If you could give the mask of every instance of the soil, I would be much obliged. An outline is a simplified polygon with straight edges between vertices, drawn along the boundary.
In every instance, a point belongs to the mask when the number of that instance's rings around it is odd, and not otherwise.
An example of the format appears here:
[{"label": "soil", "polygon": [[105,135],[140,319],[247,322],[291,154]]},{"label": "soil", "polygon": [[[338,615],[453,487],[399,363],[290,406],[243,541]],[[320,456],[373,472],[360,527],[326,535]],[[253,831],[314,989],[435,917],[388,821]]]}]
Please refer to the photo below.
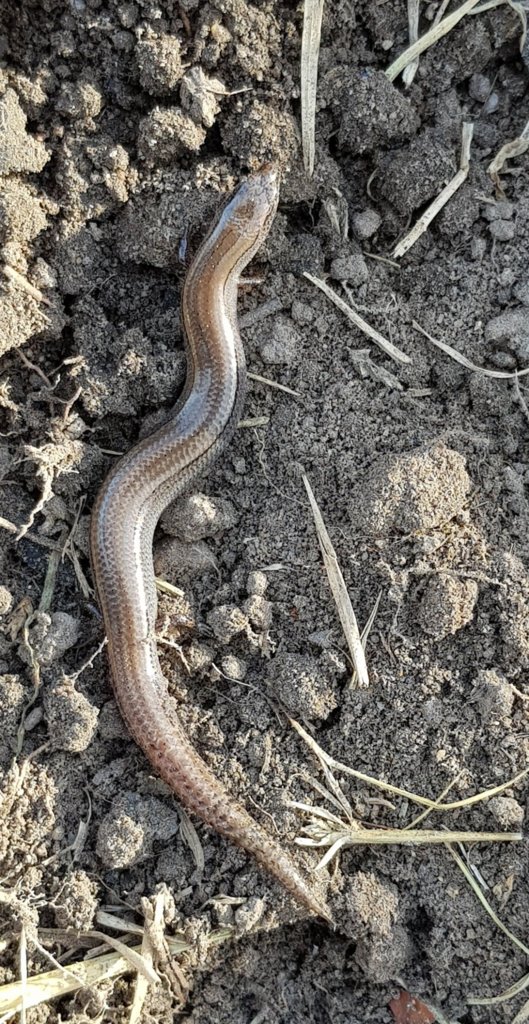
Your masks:
[{"label": "soil", "polygon": [[[4,277],[0,291],[1,673],[2,851],[2,981],[18,978],[21,925],[26,927],[29,974],[51,969],[43,948],[66,964],[82,956],[71,935],[107,927],[96,915],[104,909],[140,925],[155,894],[164,893],[168,933],[184,931],[197,950],[183,962],[180,991],[168,971],[147,996],[142,1020],[183,1022],[384,1024],[395,1018],[388,1004],[404,988],[461,1024],[511,1021],[527,994],[493,1007],[468,1005],[469,997],[498,995],[524,974],[527,957],[493,924],[445,847],[397,846],[346,849],[322,872],[337,930],[308,917],[246,856],[197,821],[190,823],[125,731],[112,696],[87,554],[88,515],[98,487],[113,461],[168,415],[186,372],[178,303],[185,271],[182,241],[192,253],[222,202],[247,172],[272,159],[283,172],[280,211],[238,303],[249,369],[295,391],[295,395],[251,379],[243,424],[200,490],[165,513],[155,543],[157,573],[184,591],[160,600],[160,655],[187,730],[202,757],[237,798],[298,858],[293,841],[307,822],[286,800],[332,806],[310,784],[326,780],[284,713],[297,717],[330,755],[356,769],[435,800],[449,784],[453,801],[507,780],[527,766],[529,678],[529,418],[524,379],[493,379],[454,362],[413,327],[414,321],[478,365],[511,372],[529,365],[529,184],[523,155],[494,184],[486,169],[500,147],[517,136],[529,118],[528,72],[520,53],[520,21],[509,5],[468,17],[423,56],[409,89],[383,73],[407,44],[407,5],[356,1],[325,5],[320,53],[314,178],[304,174],[299,141],[301,4],[271,1],[26,0],[2,7],[0,26],[0,235],[4,262],[23,278]],[[516,936],[529,942],[529,862],[525,842],[472,845],[468,856],[490,903]],[[320,505],[361,626],[382,594],[367,646],[371,688],[356,689],[301,478],[303,466]],[[27,1021],[128,1020],[134,985],[129,977],[30,1010]],[[492,800],[425,821],[458,830],[519,831],[528,789],[523,780]],[[400,263],[391,258],[394,245],[458,169],[462,122],[474,123],[469,178]],[[418,812],[411,803],[336,775],[363,825],[402,827]],[[374,345],[301,274],[325,277],[376,328],[411,358],[397,364]],[[206,937],[220,926],[232,926],[234,938],[212,948]],[[427,31],[438,5],[422,8],[421,31]],[[307,850],[304,863],[315,867],[323,850]]]}]

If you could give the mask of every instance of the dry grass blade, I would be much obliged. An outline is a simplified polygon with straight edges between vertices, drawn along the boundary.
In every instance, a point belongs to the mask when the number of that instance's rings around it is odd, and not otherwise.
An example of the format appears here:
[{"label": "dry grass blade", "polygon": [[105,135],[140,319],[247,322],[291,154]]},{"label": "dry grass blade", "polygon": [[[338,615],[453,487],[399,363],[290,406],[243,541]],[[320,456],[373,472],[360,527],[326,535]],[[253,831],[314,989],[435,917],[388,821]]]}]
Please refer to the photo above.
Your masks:
[{"label": "dry grass blade", "polygon": [[[81,988],[92,987],[100,982],[124,975],[134,969],[130,960],[131,952],[141,959],[141,946],[131,948],[127,947],[127,957],[121,955],[117,952],[108,953],[91,960],[87,960],[72,964],[65,968],[49,971],[27,979],[25,987],[25,1004],[27,1009],[74,992]],[[21,1011],[23,986],[21,981],[0,986],[0,1013],[6,1021]],[[183,939],[167,938],[170,954],[177,955],[190,949],[190,944]],[[217,944],[226,940],[232,936],[232,929],[225,928],[218,930],[210,935],[208,941],[212,944]]]},{"label": "dry grass blade", "polygon": [[331,288],[322,280],[305,271],[304,276],[323,292],[348,318],[352,323],[375,342],[388,355],[398,362],[405,364],[411,363],[411,358],[403,352],[371,326]]},{"label": "dry grass blade", "polygon": [[[365,625],[361,633],[360,637],[363,649],[365,649],[368,637],[376,617],[382,596],[382,590],[378,594],[371,612]],[[352,681],[352,686],[356,688],[357,682],[357,675],[355,670]]]},{"label": "dry grass blade", "polygon": [[315,122],[318,64],[321,30],[321,25],[324,0],[304,0],[304,9],[301,53],[301,114],[303,159],[306,172],[311,177],[314,171],[315,151]]},{"label": "dry grass blade", "polygon": [[465,877],[489,916],[500,930],[524,953],[529,957],[529,948],[508,929],[498,917],[493,909],[488,902],[485,896],[474,877],[462,858],[453,847],[449,845],[448,847],[449,851],[463,873]]},{"label": "dry grass blade", "polygon": [[247,373],[248,378],[275,389],[280,390],[287,394],[291,395],[295,397],[300,397],[300,392],[294,390],[287,386],[268,378],[252,372]]},{"label": "dry grass blade", "polygon": [[460,167],[456,174],[447,184],[419,218],[413,227],[408,233],[397,245],[391,255],[395,258],[400,258],[409,250],[427,229],[429,225],[467,178],[469,169],[470,146],[473,133],[473,125],[469,123],[463,123],[462,132]]},{"label": "dry grass blade", "polygon": [[492,9],[502,6],[506,3],[513,9],[520,19],[522,24],[522,32],[520,42],[520,52],[523,54],[527,38],[527,12],[522,3],[517,0],[486,0],[486,2],[481,4],[472,10],[471,14],[479,14],[484,13]]},{"label": "dry grass blade", "polygon": [[520,979],[503,992],[495,996],[489,997],[471,997],[466,1000],[471,1005],[475,1005],[490,1006],[499,1004],[510,1000],[518,995],[529,986],[529,974],[526,974]]},{"label": "dry grass blade", "polygon": [[203,875],[205,867],[205,858],[203,848],[198,833],[193,824],[190,818],[182,806],[179,808],[180,822],[180,833],[184,841],[191,851],[195,864],[196,871],[198,872],[199,876]]},{"label": "dry grass blade", "polygon": [[491,370],[477,365],[446,343],[435,338],[430,334],[417,322],[414,319],[411,326],[425,337],[434,345],[461,365],[473,372],[478,372],[490,378],[499,379],[516,379],[529,373],[529,367],[523,370],[510,372],[505,371]]},{"label": "dry grass blade", "polygon": [[391,82],[400,74],[409,63],[413,61],[423,52],[454,28],[462,18],[476,6],[479,0],[466,0],[461,6],[436,24],[415,43],[408,47],[390,66],[386,71],[386,75]]},{"label": "dry grass blade", "polygon": [[339,564],[336,554],[311,487],[307,477],[303,474],[303,480],[310,503],[322,554],[331,590],[354,666],[358,681],[358,687],[365,688],[369,687],[369,679],[366,661],[355,614]]},{"label": "dry grass blade", "polygon": [[404,798],[410,801],[437,811],[444,812],[471,806],[486,800],[503,792],[526,777],[529,773],[529,767],[523,770],[515,776],[496,786],[478,793],[471,797],[443,804],[435,800],[429,799],[382,781],[377,778],[358,771],[345,764],[337,761],[324,751],[297,721],[290,719],[291,725],[317,757],[321,764],[335,771],[340,771],[366,784]]},{"label": "dry grass blade", "polygon": [[332,819],[328,821],[321,813],[322,809],[299,803],[293,801],[290,806],[310,815],[310,823],[302,829],[303,835],[295,839],[296,844],[303,847],[317,848],[328,847],[327,852],[317,866],[316,870],[321,870],[335,857],[340,850],[357,846],[394,846],[447,845],[452,842],[512,842],[519,841],[524,837],[519,833],[499,833],[421,829],[380,828],[374,829],[361,827],[358,823],[350,824],[342,821],[337,825]]},{"label": "dry grass blade", "polygon": [[527,122],[520,136],[502,146],[488,167],[487,171],[497,186],[501,189],[499,175],[503,168],[506,160],[522,155],[529,149],[529,122]]},{"label": "dry grass blade", "polygon": [[[409,37],[410,46],[418,41],[419,20],[419,0],[408,0],[408,15]],[[409,63],[403,71],[402,80],[407,89],[412,83],[419,65],[419,56]]]},{"label": "dry grass blade", "polygon": [[511,1024],[524,1024],[529,1018],[529,1001],[527,1001],[521,1009],[516,1015]]},{"label": "dry grass blade", "polygon": [[37,301],[51,306],[50,300],[38,289],[34,286],[16,270],[8,264],[3,264],[2,269],[5,276],[14,284],[23,290]]}]

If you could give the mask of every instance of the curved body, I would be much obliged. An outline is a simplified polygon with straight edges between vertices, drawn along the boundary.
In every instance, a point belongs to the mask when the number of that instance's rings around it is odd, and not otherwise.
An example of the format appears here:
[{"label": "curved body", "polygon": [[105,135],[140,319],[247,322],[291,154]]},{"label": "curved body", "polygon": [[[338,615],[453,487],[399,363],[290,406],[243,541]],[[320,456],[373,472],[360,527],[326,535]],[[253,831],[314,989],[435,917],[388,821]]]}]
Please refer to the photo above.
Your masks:
[{"label": "curved body", "polygon": [[112,678],[117,703],[129,730],[158,774],[167,782],[188,810],[198,815],[215,830],[255,856],[295,898],[316,913],[329,919],[327,908],[312,891],[292,861],[240,805],[233,800],[198,755],[185,735],[158,661],[155,636],[157,604],[152,552],[154,529],[164,508],[191,484],[228,443],[236,427],[245,394],[245,362],[236,319],[237,286],[241,273],[266,237],[277,207],[279,184],[276,168],[266,167],[242,183],[198,251],[185,279],[182,307],[188,366],[185,390],[168,423],[129,452],[115,466],[102,486],[92,513],[90,543],[93,572],[106,629]]}]

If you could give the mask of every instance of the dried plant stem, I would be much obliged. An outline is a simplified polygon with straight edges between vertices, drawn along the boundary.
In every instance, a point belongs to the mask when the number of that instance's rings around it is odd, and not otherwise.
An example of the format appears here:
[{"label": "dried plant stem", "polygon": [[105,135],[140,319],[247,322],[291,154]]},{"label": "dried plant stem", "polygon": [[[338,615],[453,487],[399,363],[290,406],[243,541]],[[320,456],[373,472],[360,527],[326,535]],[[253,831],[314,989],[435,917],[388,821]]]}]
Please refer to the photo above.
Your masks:
[{"label": "dried plant stem", "polygon": [[401,54],[390,66],[386,71],[386,75],[391,82],[401,73],[408,64],[455,27],[462,18],[476,6],[479,0],[467,0],[455,11],[448,15],[434,26]]},{"label": "dried plant stem", "polygon": [[447,184],[419,218],[413,227],[408,233],[397,245],[391,255],[395,258],[400,258],[409,250],[427,229],[429,225],[467,178],[469,170],[469,161],[470,147],[474,126],[470,123],[464,123],[462,127],[462,138],[460,167],[457,173]]}]

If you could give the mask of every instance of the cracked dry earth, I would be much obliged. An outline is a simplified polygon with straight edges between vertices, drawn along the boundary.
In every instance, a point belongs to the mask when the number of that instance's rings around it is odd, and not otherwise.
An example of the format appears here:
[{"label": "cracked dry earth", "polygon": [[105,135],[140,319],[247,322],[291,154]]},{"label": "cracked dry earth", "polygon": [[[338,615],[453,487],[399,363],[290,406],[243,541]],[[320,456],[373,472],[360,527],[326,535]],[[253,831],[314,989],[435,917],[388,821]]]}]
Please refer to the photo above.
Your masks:
[{"label": "cracked dry earth", "polygon": [[[413,323],[482,367],[509,375],[529,365],[529,190],[526,155],[511,162],[497,189],[486,169],[500,147],[520,134],[529,117],[528,71],[520,51],[520,21],[508,4],[467,18],[424,54],[409,88],[383,73],[408,43],[406,3],[340,2],[325,6],[319,67],[315,176],[305,177],[299,143],[301,4],[271,1],[25,0],[0,6],[0,241],[5,272],[0,283],[0,538],[1,982],[19,978],[22,925],[30,975],[50,969],[46,951],[68,966],[100,942],[85,933],[110,930],[101,910],[137,925],[161,912],[167,936],[184,932],[194,952],[159,964],[162,983],[150,987],[140,1017],[147,1023],[267,1024],[411,1024],[411,1014],[393,1001],[404,988],[421,1001],[418,1024],[434,1019],[424,1001],[458,1024],[505,1024],[524,1006],[524,994],[495,1006],[469,1005],[469,997],[498,995],[525,974],[527,957],[494,924],[443,846],[355,847],[344,851],[321,873],[337,924],[335,932],[304,914],[246,856],[184,813],[128,737],[113,699],[87,553],[89,514],[98,486],[116,458],[163,421],[182,386],[185,370],[179,303],[183,278],[182,239],[193,253],[218,208],[245,173],[272,159],[283,172],[279,214],[238,301],[249,370],[289,390],[253,378],[237,438],[195,493],[166,510],[155,539],[156,574],[180,590],[161,594],[158,625],[162,664],[188,733],[209,767],[287,849],[314,869],[321,853],[293,845],[306,822],[287,800],[328,805],[310,782],[326,780],[284,713],[299,720],[332,758],[432,800],[448,787],[454,802],[509,779],[527,766],[529,677],[529,419],[525,378],[495,378],[465,368],[434,347]],[[492,908],[522,943],[529,943],[527,843],[473,844],[468,855]],[[319,503],[362,627],[381,594],[367,646],[371,688],[356,690],[301,478],[303,466]],[[28,1023],[129,1020],[134,982],[130,974],[28,1010]],[[523,780],[486,802],[425,821],[431,827],[494,832],[523,831],[527,786]],[[462,122],[474,124],[469,178],[401,261],[391,259],[395,244],[458,169]],[[339,775],[344,792],[363,827],[404,827],[417,813],[412,804]],[[410,360],[398,364],[374,345],[302,275],[324,278]],[[440,4],[421,5],[421,33],[429,28]],[[213,947],[207,938],[222,927],[233,937]]]}]

